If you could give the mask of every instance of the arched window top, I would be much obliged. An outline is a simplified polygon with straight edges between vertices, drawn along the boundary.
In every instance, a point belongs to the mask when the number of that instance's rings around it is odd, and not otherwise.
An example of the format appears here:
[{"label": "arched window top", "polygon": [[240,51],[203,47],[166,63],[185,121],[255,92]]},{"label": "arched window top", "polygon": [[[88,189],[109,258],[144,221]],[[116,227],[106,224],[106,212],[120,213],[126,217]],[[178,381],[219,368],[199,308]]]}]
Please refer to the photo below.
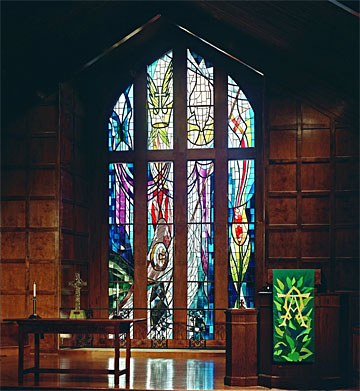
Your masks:
[{"label": "arched window top", "polygon": [[[216,127],[214,120],[214,74],[216,70],[212,63],[190,49],[187,49],[187,74],[186,78],[187,88],[186,101],[187,113],[187,149],[214,148],[214,131]],[[173,66],[173,51],[170,50],[147,67],[147,86],[146,90],[147,110],[147,150],[171,150],[174,146],[174,115],[173,111],[174,101],[173,81],[174,77]],[[228,134],[227,139],[228,148],[248,148],[255,147],[255,115],[252,107],[244,92],[231,75],[227,75]],[[131,83],[121,94],[113,109],[108,123],[109,137],[108,143],[110,151],[128,151],[134,149],[134,87]]]}]

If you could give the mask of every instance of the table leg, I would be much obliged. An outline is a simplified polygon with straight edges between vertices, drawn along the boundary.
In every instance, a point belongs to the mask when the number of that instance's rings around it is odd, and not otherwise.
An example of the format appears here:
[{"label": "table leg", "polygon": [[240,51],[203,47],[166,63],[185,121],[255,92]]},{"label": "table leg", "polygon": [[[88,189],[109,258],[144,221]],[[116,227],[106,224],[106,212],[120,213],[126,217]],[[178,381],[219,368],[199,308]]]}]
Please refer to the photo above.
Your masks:
[{"label": "table leg", "polygon": [[[38,370],[39,368],[40,357],[39,338],[39,334],[35,333],[34,336],[34,343],[35,347],[34,354],[34,364],[35,370]],[[39,374],[40,373],[36,372],[34,374],[34,380],[37,385],[39,381]]]},{"label": "table leg", "polygon": [[23,331],[22,326],[18,325],[18,383],[21,384],[23,383],[23,378],[24,360],[24,335]]},{"label": "table leg", "polygon": [[115,361],[114,365],[115,373],[114,372],[115,380],[115,385],[119,385],[119,377],[120,373],[119,368],[119,362],[120,354],[119,350],[120,346],[119,339],[119,327],[117,326],[114,327],[115,343]]},{"label": "table leg", "polygon": [[126,371],[127,369],[126,376],[126,387],[129,388],[130,376],[130,367],[131,349],[130,328],[130,326],[129,329],[126,333]]}]

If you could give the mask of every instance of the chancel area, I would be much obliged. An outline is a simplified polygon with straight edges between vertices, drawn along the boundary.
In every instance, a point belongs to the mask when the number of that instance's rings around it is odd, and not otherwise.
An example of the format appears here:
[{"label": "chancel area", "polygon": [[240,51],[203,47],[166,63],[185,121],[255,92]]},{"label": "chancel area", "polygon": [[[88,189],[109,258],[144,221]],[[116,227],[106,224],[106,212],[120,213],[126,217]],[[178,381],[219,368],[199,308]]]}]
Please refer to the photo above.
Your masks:
[{"label": "chancel area", "polygon": [[2,2],[1,229],[0,386],[5,389],[172,389],[176,390],[301,389],[356,389],[359,385],[359,13],[358,2],[198,1],[181,2],[129,1],[39,2]]}]

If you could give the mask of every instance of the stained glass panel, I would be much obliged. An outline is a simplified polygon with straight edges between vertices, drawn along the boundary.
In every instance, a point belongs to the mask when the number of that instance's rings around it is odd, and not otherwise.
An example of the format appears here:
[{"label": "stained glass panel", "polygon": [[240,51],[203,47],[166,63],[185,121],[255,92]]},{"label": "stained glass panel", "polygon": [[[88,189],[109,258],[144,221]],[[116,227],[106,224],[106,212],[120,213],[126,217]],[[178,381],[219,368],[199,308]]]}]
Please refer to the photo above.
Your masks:
[{"label": "stained glass panel", "polygon": [[[214,281],[214,167],[214,162],[207,160],[202,161],[187,161],[187,205],[188,209],[187,222],[187,262],[188,266],[187,277],[187,282],[188,334],[188,338],[213,339]],[[194,325],[194,318],[196,321]]]},{"label": "stained glass panel", "polygon": [[254,147],[255,143],[254,112],[248,100],[242,90],[232,78],[228,75],[228,148],[241,148]]},{"label": "stained glass panel", "polygon": [[188,140],[187,144],[188,148],[212,148],[214,145],[214,106],[213,65],[200,56],[188,49],[187,52],[187,124]]},{"label": "stained glass panel", "polygon": [[133,298],[133,285],[134,269],[133,246],[133,215],[134,193],[133,163],[111,163],[109,166],[109,316],[125,314],[124,317],[132,318]]},{"label": "stained glass panel", "polygon": [[228,163],[228,211],[229,235],[229,308],[239,308],[242,300],[244,305],[249,308],[253,307],[254,303],[254,252],[255,230],[255,196],[254,198],[255,173],[254,160],[230,160]]},{"label": "stained glass panel", "polygon": [[108,138],[109,146],[109,151],[122,151],[133,150],[134,146],[133,142],[134,138],[134,125],[133,108],[134,104],[133,91],[133,84],[130,84],[120,96],[114,107],[108,123],[109,136]]},{"label": "stained glass panel", "polygon": [[173,211],[173,162],[149,162],[148,167],[147,202],[148,212],[148,238],[147,271],[148,325],[148,338],[162,339],[163,338],[172,338],[173,328],[173,247],[174,240]]},{"label": "stained glass panel", "polygon": [[147,67],[147,111],[148,133],[148,150],[164,150],[173,148],[173,72],[172,51],[170,51]]}]

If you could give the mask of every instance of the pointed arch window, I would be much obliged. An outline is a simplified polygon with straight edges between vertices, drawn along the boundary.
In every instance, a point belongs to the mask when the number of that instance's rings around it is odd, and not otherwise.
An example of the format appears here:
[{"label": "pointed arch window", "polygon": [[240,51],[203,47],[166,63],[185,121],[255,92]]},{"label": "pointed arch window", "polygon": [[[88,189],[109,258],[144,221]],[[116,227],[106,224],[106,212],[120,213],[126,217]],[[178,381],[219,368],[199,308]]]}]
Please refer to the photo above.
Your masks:
[{"label": "pointed arch window", "polygon": [[[215,243],[222,248],[228,259],[222,274],[227,281],[228,288],[226,306],[237,309],[242,303],[249,308],[254,306],[255,251],[255,159],[242,151],[255,148],[255,114],[250,102],[234,77],[229,75],[223,78],[222,99],[216,99],[216,80],[218,67],[189,47],[176,55],[186,64],[185,72],[177,74],[177,69],[174,65],[174,53],[171,49],[146,67],[145,105],[146,131],[142,133],[146,139],[140,148],[136,143],[136,132],[142,132],[136,121],[137,100],[134,91],[137,80],[127,86],[119,96],[108,121],[108,151],[116,153],[116,162],[109,163],[109,316],[116,314],[126,317],[133,315],[135,289],[146,289],[147,327],[147,337],[151,339],[175,339],[174,317],[176,311],[184,310],[174,306],[174,292],[186,292],[186,339],[215,339],[215,313],[217,306],[215,299],[217,261]],[[146,247],[146,280],[134,285],[134,269],[144,264],[134,259],[134,216],[137,212],[134,203],[134,195],[137,191],[146,193],[146,215],[139,217],[146,227],[147,237],[136,244]],[[228,232],[223,242],[219,244],[216,227],[218,217],[215,211],[215,202],[222,202],[227,213]],[[236,151],[225,155],[222,172],[217,169],[216,148],[217,133],[221,132],[227,144],[226,151]],[[142,155],[147,162],[147,176],[146,187],[138,188],[138,177],[142,176],[134,170],[135,157]],[[185,103],[186,118],[181,120],[186,128],[178,134],[180,127],[174,123],[180,118],[176,111],[177,101],[182,99]],[[186,261],[178,259],[175,233],[183,236],[179,242],[186,242]],[[177,94],[174,90],[174,80],[181,77],[186,85],[186,94]],[[225,101],[224,107],[228,122],[216,123],[216,111]],[[183,280],[174,278],[174,269],[187,265]],[[227,177],[227,187],[219,190],[216,184],[220,177]],[[186,232],[176,231],[176,220],[185,222]],[[181,182],[177,177],[175,168],[184,171],[186,180]],[[173,206],[181,202],[186,205],[183,213]],[[186,189],[185,195],[177,192],[181,187]],[[178,142],[184,136],[184,142]],[[164,150],[171,154],[164,155]]]}]

